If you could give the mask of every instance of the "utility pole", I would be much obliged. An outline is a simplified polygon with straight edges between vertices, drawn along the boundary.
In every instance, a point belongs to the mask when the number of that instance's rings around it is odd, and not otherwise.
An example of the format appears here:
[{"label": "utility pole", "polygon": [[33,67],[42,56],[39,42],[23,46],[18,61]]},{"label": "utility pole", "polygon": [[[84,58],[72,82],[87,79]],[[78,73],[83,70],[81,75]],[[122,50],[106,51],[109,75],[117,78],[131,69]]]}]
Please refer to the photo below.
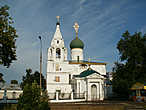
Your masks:
[{"label": "utility pole", "polygon": [[42,82],[41,78],[42,72],[42,43],[41,36],[39,36],[40,42],[40,91],[42,88]]}]

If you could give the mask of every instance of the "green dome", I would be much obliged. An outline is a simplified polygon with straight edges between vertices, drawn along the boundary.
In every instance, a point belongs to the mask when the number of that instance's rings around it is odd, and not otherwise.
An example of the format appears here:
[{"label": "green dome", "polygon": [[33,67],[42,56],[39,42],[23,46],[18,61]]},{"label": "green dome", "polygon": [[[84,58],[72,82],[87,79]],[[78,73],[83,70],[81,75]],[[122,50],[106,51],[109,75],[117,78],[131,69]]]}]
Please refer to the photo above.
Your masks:
[{"label": "green dome", "polygon": [[71,41],[70,46],[71,49],[75,48],[79,48],[83,49],[84,48],[84,44],[77,36],[75,39]]}]

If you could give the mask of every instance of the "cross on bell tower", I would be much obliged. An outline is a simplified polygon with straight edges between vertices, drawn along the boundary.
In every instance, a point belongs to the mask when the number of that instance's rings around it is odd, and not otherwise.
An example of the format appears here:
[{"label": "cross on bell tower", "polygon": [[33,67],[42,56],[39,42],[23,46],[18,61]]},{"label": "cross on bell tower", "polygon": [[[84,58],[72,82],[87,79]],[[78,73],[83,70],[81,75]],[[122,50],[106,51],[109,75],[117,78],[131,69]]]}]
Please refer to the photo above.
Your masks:
[{"label": "cross on bell tower", "polygon": [[57,20],[57,25],[60,25],[60,16],[56,16]]}]

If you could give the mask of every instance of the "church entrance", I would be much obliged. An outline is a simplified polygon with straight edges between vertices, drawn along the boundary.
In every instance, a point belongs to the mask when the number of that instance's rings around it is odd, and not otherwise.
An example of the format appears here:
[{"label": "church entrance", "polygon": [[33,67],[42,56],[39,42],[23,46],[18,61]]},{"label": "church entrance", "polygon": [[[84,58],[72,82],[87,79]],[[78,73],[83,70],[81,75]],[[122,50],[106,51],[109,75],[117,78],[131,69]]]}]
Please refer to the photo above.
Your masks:
[{"label": "church entrance", "polygon": [[91,87],[91,100],[96,100],[97,98],[97,87],[94,83]]}]

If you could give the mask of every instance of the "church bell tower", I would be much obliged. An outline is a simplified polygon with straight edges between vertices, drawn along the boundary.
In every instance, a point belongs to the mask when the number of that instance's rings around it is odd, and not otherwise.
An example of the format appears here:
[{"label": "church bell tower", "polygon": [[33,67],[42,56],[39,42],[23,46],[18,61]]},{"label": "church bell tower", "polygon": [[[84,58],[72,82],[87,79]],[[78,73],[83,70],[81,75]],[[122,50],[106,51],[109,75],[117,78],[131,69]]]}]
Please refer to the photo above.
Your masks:
[{"label": "church bell tower", "polygon": [[67,48],[65,48],[64,43],[64,39],[63,41],[62,35],[60,29],[60,23],[59,18],[61,17],[57,16],[56,19],[57,17],[56,30],[54,36],[51,42],[51,46],[48,50],[48,61],[61,62],[65,61],[66,59],[67,61]]}]

